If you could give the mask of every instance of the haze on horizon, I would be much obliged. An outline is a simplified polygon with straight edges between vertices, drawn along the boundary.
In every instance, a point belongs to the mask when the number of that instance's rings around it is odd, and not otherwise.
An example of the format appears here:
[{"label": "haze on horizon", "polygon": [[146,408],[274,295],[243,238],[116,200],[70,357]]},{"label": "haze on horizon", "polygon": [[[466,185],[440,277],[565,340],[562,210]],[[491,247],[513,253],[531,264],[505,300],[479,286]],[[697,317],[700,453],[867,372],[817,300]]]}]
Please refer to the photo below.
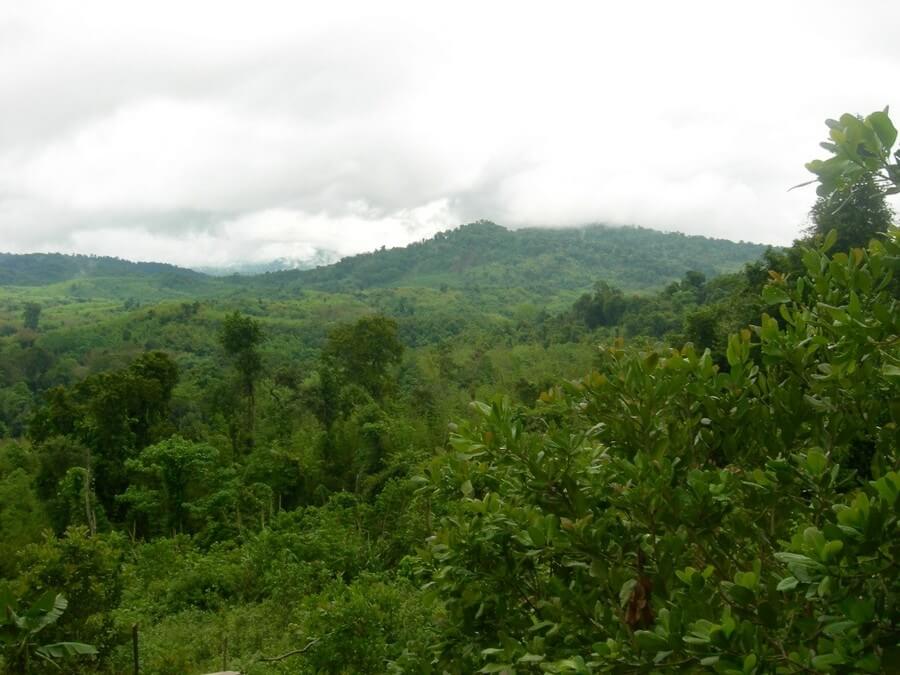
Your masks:
[{"label": "haze on horizon", "polygon": [[900,3],[882,0],[849,5],[832,1],[729,3],[714,2],[574,3],[554,7],[536,3],[329,3],[328,7],[264,1],[253,3],[175,2],[5,3],[0,16],[0,250],[79,252],[196,266],[310,256],[318,248],[344,255],[408,243],[472,220],[488,219],[509,227],[629,224],[737,240],[787,244],[797,235],[815,198],[813,189],[787,190],[808,178],[802,164],[823,152],[824,119],[846,112],[867,113],[898,101],[893,87],[900,62]]}]

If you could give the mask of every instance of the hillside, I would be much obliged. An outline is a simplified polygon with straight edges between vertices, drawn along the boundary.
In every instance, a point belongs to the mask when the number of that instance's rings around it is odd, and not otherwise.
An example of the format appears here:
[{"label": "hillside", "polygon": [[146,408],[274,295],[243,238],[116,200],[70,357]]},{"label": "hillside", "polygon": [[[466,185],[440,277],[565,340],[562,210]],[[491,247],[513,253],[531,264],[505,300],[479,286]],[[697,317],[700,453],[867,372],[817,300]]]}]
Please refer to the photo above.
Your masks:
[{"label": "hillside", "polygon": [[490,222],[481,221],[438,234],[432,238],[403,248],[385,249],[346,258],[333,265],[305,271],[288,271],[266,275],[265,281],[323,290],[348,290],[378,287],[470,287],[474,286],[519,287],[537,291],[584,289],[600,279],[628,290],[646,290],[660,287],[679,278],[688,270],[698,270],[709,276],[734,271],[745,263],[758,258],[768,248],[763,245],[661,232],[644,228],[592,226],[583,228],[510,230]]},{"label": "hillside", "polygon": [[585,290],[599,280],[633,291],[654,290],[682,277],[687,270],[699,270],[709,277],[739,269],[745,263],[759,258],[766,246],[632,227],[618,228],[595,226],[582,228],[509,230],[495,224],[482,221],[437,234],[433,238],[401,248],[385,249],[349,257],[330,265],[304,270],[290,270],[247,276],[213,277],[202,273],[162,263],[134,263],[114,258],[55,254],[0,254],[0,286],[38,287],[64,283],[52,293],[71,297],[123,299],[138,297],[149,300],[199,295],[208,297],[241,293],[270,295],[279,292],[305,289],[338,292],[397,287],[460,288],[520,288],[542,294]]},{"label": "hillside", "polygon": [[31,286],[42,286],[71,280],[129,276],[162,278],[174,282],[182,282],[196,280],[204,276],[196,272],[165,263],[133,262],[111,257],[80,255],[70,255],[55,253],[36,253],[22,254],[0,253],[0,285]]}]

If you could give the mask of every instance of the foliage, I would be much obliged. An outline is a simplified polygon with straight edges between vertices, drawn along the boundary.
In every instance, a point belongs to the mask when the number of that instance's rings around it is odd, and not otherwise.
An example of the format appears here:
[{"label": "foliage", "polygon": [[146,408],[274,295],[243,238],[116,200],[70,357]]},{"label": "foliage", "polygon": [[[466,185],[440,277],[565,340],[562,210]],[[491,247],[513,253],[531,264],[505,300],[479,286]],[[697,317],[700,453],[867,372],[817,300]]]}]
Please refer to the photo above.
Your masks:
[{"label": "foliage", "polygon": [[95,645],[102,664],[114,645],[125,639],[125,635],[114,624],[112,613],[119,603],[122,590],[121,578],[124,541],[120,534],[91,536],[86,528],[74,527],[67,530],[60,539],[47,533],[43,541],[26,546],[21,553],[19,585],[23,597],[42,595],[51,589],[59,591],[69,600],[69,610],[56,623],[50,632],[57,638],[75,639]]},{"label": "foliage", "polygon": [[339,325],[329,334],[324,351],[324,356],[329,365],[336,366],[344,381],[359,385],[376,398],[382,396],[388,387],[388,368],[399,361],[403,352],[403,345],[398,339],[396,321],[382,316],[361,317],[356,323]]},{"label": "foliage", "polygon": [[[63,443],[77,442],[84,451],[82,458],[69,453],[65,464],[45,463],[44,480],[51,475],[58,480],[74,465],[87,470],[89,495],[95,490],[101,505],[107,513],[114,513],[117,508],[115,497],[126,488],[128,482],[123,461],[165,434],[169,403],[178,375],[177,367],[168,355],[161,352],[148,352],[138,357],[125,369],[90,376],[70,389],[58,386],[45,393],[46,405],[35,414],[29,428],[31,439],[40,447],[51,444],[54,438],[63,437],[71,439]],[[51,480],[44,490],[51,491],[54,487]]]},{"label": "foliage", "polygon": [[886,108],[862,118],[848,113],[843,115],[838,120],[830,119],[825,121],[829,129],[829,140],[820,144],[833,155],[825,160],[812,160],[805,167],[817,177],[813,182],[818,182],[817,193],[820,197],[827,197],[836,192],[850,194],[857,185],[871,180],[883,194],[895,194],[900,192],[900,149],[891,153],[898,135]]},{"label": "foliage", "polygon": [[[251,317],[242,315],[236,311],[224,319],[220,336],[220,340],[227,353],[232,359],[239,374],[240,388],[247,402],[246,418],[244,424],[242,446],[252,449],[255,411],[255,384],[263,368],[258,346],[264,341],[265,337],[259,322]],[[235,443],[235,450],[239,445]]]},{"label": "foliage", "polygon": [[58,667],[57,661],[66,657],[95,655],[97,651],[92,645],[76,642],[59,642],[47,644],[39,644],[38,634],[48,627],[57,622],[68,606],[68,602],[61,594],[55,594],[51,591],[46,593],[24,610],[17,611],[12,598],[0,595],[0,653],[4,660],[6,669],[16,672],[33,673],[33,663],[37,658]]},{"label": "foliage", "polygon": [[607,282],[596,282],[593,296],[586,294],[582,295],[572,308],[574,312],[585,324],[590,330],[600,326],[607,326],[617,324],[627,306],[621,290],[611,287]]},{"label": "foliage", "polygon": [[[251,674],[313,672],[878,672],[897,662],[898,421],[898,235],[894,229],[872,236],[885,167],[852,175],[823,198],[820,231],[784,250],[627,228],[510,231],[482,221],[408,247],[362,255],[316,270],[217,279],[162,266],[66,256],[0,256],[0,294],[0,592],[31,602],[57,590],[72,601],[66,613],[40,631],[41,643],[75,639],[96,645],[96,659],[65,662],[72,672],[118,673],[130,670],[130,628],[139,624],[142,669],[159,674],[237,669]],[[40,330],[21,326],[26,303],[41,305]]]},{"label": "foliage", "polygon": [[23,315],[23,323],[25,328],[32,330],[37,330],[41,311],[41,305],[34,302],[29,302],[25,304]]},{"label": "foliage", "polygon": [[899,479],[898,469],[898,306],[889,291],[900,243],[896,233],[888,241],[831,257],[809,248],[804,255],[808,275],[792,285],[776,277],[764,294],[780,304],[783,326],[765,314],[756,330],[732,334],[727,348],[728,373],[691,348],[634,353],[615,346],[605,350],[600,371],[544,394],[545,408],[529,416],[502,399],[478,406],[483,421],[462,427],[452,438],[452,451],[435,459],[426,472],[429,495],[453,501],[424,559],[431,570],[433,589],[446,605],[449,624],[433,645],[439,667],[455,672],[543,669],[549,672],[599,672],[629,668],[709,668],[721,672],[801,672],[842,668],[875,673],[897,660]]},{"label": "foliage", "polygon": [[876,185],[873,179],[869,177],[861,180],[855,184],[848,194],[836,192],[826,197],[820,197],[811,210],[812,225],[808,233],[822,241],[832,229],[838,233],[833,247],[839,251],[848,251],[852,248],[865,247],[873,239],[890,228],[894,213],[886,203],[884,194]]},{"label": "foliage", "polygon": [[184,531],[189,516],[196,501],[207,494],[216,481],[215,469],[218,464],[218,451],[207,444],[190,442],[178,437],[171,438],[141,450],[137,457],[126,461],[126,467],[134,477],[126,490],[120,497],[122,501],[127,502],[134,511],[146,517],[146,527],[152,527],[156,531],[179,533]]}]

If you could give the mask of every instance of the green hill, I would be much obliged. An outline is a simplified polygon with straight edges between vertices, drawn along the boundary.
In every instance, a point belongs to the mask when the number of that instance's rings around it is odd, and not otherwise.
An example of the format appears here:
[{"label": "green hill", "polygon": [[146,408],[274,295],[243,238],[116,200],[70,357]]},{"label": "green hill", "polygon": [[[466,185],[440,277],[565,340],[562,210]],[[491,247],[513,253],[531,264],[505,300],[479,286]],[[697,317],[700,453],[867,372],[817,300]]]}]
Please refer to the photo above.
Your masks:
[{"label": "green hill", "polygon": [[698,270],[709,277],[738,269],[745,263],[758,258],[765,249],[763,245],[656,231],[644,228],[591,226],[582,228],[509,230],[495,224],[482,221],[439,233],[432,238],[400,248],[385,249],[349,257],[331,265],[308,270],[293,270],[249,276],[218,278],[163,263],[135,263],[115,258],[56,254],[0,254],[0,286],[43,287],[54,285],[53,296],[120,299],[137,298],[145,301],[190,296],[232,296],[246,293],[268,295],[304,289],[337,292],[396,287],[463,288],[519,288],[542,294],[585,290],[599,279],[633,292],[656,289],[682,277],[687,270]]},{"label": "green hill", "polygon": [[80,255],[69,255],[57,253],[36,253],[22,254],[0,253],[0,285],[33,286],[40,286],[78,279],[89,279],[128,276],[162,278],[174,282],[188,282],[200,279],[205,275],[196,272],[165,263],[133,262],[111,257]]},{"label": "green hill", "polygon": [[535,228],[509,230],[485,220],[440,233],[430,239],[401,248],[386,249],[346,258],[335,264],[311,270],[279,272],[258,277],[258,281],[335,291],[384,287],[519,287],[541,292],[582,289],[601,279],[628,290],[646,290],[660,287],[682,277],[687,270],[698,270],[709,276],[733,271],[764,253],[764,245],[661,232],[645,228],[596,226],[563,229]]}]

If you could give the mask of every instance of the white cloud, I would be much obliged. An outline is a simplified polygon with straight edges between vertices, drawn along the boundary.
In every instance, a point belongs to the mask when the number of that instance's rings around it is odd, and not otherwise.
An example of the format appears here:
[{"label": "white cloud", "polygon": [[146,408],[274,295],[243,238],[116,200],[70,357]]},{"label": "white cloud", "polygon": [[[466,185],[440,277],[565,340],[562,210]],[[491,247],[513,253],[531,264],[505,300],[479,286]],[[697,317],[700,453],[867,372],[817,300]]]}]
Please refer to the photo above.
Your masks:
[{"label": "white cloud", "polygon": [[194,264],[300,255],[314,246],[347,253],[406,243],[467,220],[486,218],[511,226],[630,223],[747,240],[788,243],[803,224],[814,193],[786,188],[805,179],[803,163],[819,153],[825,118],[846,111],[867,112],[887,104],[900,56],[892,28],[900,22],[900,4],[876,0],[854,14],[854,29],[847,31],[846,6],[835,1],[780,3],[689,2],[603,3],[456,3],[436,9],[424,3],[330,3],[327,8],[286,2],[230,3],[9,3],[0,9],[0,249],[81,251]]}]

